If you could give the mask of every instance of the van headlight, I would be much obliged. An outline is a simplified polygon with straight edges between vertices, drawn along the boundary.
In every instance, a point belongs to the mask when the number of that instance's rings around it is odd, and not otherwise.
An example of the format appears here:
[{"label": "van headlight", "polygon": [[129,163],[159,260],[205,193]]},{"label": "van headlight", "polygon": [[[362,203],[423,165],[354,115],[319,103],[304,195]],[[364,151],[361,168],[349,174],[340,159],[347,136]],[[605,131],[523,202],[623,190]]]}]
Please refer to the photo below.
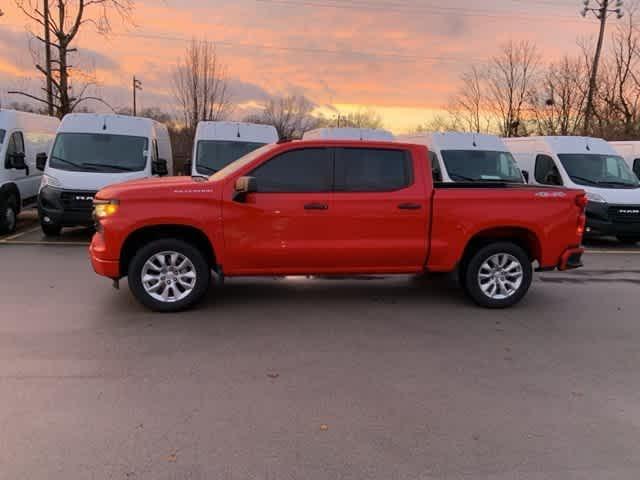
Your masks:
[{"label": "van headlight", "polygon": [[586,195],[588,201],[596,203],[607,203],[607,201],[600,195],[596,193],[587,192]]},{"label": "van headlight", "polygon": [[41,190],[46,187],[48,186],[54,188],[58,188],[62,186],[61,182],[57,179],[56,178],[46,174],[45,173],[42,177],[39,190]]},{"label": "van headlight", "polygon": [[94,214],[96,219],[102,219],[114,215],[119,209],[119,200],[94,200]]}]

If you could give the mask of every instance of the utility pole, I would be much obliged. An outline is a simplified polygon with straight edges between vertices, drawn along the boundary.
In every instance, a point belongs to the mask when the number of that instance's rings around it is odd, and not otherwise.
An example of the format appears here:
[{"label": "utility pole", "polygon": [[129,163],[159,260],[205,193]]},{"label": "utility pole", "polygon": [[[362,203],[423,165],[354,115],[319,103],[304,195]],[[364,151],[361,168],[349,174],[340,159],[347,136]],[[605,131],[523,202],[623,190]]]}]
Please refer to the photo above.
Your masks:
[{"label": "utility pole", "polygon": [[54,114],[53,96],[52,75],[52,70],[50,32],[50,25],[49,0],[43,0],[44,33],[45,53],[46,88],[46,95],[48,110],[48,114],[53,117]]},{"label": "utility pole", "polygon": [[593,114],[593,99],[596,89],[598,68],[602,49],[607,18],[611,13],[615,13],[619,20],[623,15],[622,6],[623,0],[616,0],[614,9],[610,9],[610,0],[595,0],[596,6],[590,8],[590,0],[583,0],[584,7],[580,14],[584,17],[590,12],[594,14],[600,21],[599,34],[594,57],[593,63],[591,68],[584,121],[584,135],[589,135],[591,124],[591,118]]},{"label": "utility pole", "polygon": [[137,116],[137,92],[138,90],[142,90],[142,82],[139,80],[134,76],[133,77],[132,87],[133,93],[133,116]]}]

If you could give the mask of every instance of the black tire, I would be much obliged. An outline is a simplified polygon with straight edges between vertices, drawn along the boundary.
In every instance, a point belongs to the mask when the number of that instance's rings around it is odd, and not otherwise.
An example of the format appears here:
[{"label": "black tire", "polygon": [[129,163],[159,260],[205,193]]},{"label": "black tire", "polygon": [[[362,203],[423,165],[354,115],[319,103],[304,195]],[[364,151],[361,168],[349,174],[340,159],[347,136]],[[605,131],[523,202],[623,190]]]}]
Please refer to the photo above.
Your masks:
[{"label": "black tire", "polygon": [[18,204],[16,196],[11,195],[7,200],[5,208],[0,213],[0,234],[10,234],[15,232],[17,226]]},{"label": "black tire", "polygon": [[622,243],[626,245],[633,245],[639,242],[640,242],[640,236],[636,236],[630,235],[632,236],[618,236],[617,239]]},{"label": "black tire", "polygon": [[[128,273],[129,286],[135,298],[146,307],[157,312],[176,312],[185,310],[191,307],[201,300],[209,289],[211,278],[211,270],[202,252],[191,244],[178,239],[161,239],[152,242],[138,250],[129,264]],[[142,273],[146,263],[156,255],[164,252],[174,252],[185,257],[191,264],[193,268],[189,270],[195,272],[195,282],[187,296],[176,300],[162,301],[154,297],[143,285]],[[169,287],[173,293],[183,294],[176,281],[174,286]],[[157,283],[160,287],[162,282]]]},{"label": "black tire", "polygon": [[[526,252],[519,246],[510,242],[498,242],[487,245],[475,252],[464,265],[464,270],[460,276],[464,281],[463,290],[477,305],[488,308],[506,308],[517,304],[525,295],[529,289],[532,281],[532,266],[531,261]],[[496,255],[510,256],[512,260],[520,264],[521,281],[518,286],[514,289],[503,287],[502,291],[498,290],[494,294],[502,294],[503,298],[495,298],[482,290],[480,280],[480,271],[482,267],[485,276],[487,270],[482,266]],[[496,281],[503,286],[505,278],[510,283],[518,283],[513,281],[517,276],[511,276],[498,268]],[[517,273],[518,269],[510,271]],[[495,281],[484,278],[489,282]]]},{"label": "black tire", "polygon": [[49,224],[41,223],[41,228],[45,236],[50,237],[56,237],[60,235],[61,233],[62,227],[58,225],[54,224]]}]

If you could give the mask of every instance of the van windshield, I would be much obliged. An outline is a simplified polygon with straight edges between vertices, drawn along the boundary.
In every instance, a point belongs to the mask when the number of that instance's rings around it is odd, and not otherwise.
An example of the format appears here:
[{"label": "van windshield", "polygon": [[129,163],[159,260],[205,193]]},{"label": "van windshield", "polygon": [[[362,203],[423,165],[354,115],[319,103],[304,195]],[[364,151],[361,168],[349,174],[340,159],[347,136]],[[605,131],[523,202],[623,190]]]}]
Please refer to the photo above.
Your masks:
[{"label": "van windshield", "polygon": [[500,181],[518,183],[524,183],[521,173],[513,157],[510,152],[465,150],[443,150],[441,153],[449,177],[454,181]]},{"label": "van windshield", "polygon": [[640,185],[638,179],[628,166],[622,157],[611,155],[589,154],[559,154],[558,157],[567,173],[574,183],[581,185],[596,186],[604,188],[636,188]]},{"label": "van windshield", "polygon": [[51,168],[70,171],[97,172],[105,173],[141,171],[145,169],[148,146],[148,138],[142,137],[107,134],[59,133],[57,137],[53,148],[49,164]]},{"label": "van windshield", "polygon": [[7,132],[3,129],[0,129],[0,145],[3,144],[6,133]]},{"label": "van windshield", "polygon": [[249,153],[263,146],[265,143],[226,141],[215,140],[213,141],[199,141],[197,146],[196,167],[198,173],[205,175],[210,175],[222,169],[231,163]]}]

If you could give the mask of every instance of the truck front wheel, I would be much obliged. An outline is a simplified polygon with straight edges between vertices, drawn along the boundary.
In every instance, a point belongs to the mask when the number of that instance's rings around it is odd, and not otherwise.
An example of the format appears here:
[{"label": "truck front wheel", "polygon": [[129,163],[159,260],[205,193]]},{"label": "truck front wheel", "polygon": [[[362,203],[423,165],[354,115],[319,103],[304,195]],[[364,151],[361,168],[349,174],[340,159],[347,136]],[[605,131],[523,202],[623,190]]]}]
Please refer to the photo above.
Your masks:
[{"label": "truck front wheel", "polygon": [[203,254],[193,245],[178,239],[161,239],[152,242],[138,250],[130,263],[128,270],[128,279],[131,291],[137,300],[150,309],[160,312],[175,312],[185,310],[201,300],[206,293],[210,284],[210,268]]},{"label": "truck front wheel", "polygon": [[532,264],[526,252],[518,245],[508,242],[499,242],[490,244],[480,249],[472,255],[466,264],[463,274],[465,292],[479,305],[488,308],[504,308],[512,306],[519,302],[529,290],[532,280]]}]

